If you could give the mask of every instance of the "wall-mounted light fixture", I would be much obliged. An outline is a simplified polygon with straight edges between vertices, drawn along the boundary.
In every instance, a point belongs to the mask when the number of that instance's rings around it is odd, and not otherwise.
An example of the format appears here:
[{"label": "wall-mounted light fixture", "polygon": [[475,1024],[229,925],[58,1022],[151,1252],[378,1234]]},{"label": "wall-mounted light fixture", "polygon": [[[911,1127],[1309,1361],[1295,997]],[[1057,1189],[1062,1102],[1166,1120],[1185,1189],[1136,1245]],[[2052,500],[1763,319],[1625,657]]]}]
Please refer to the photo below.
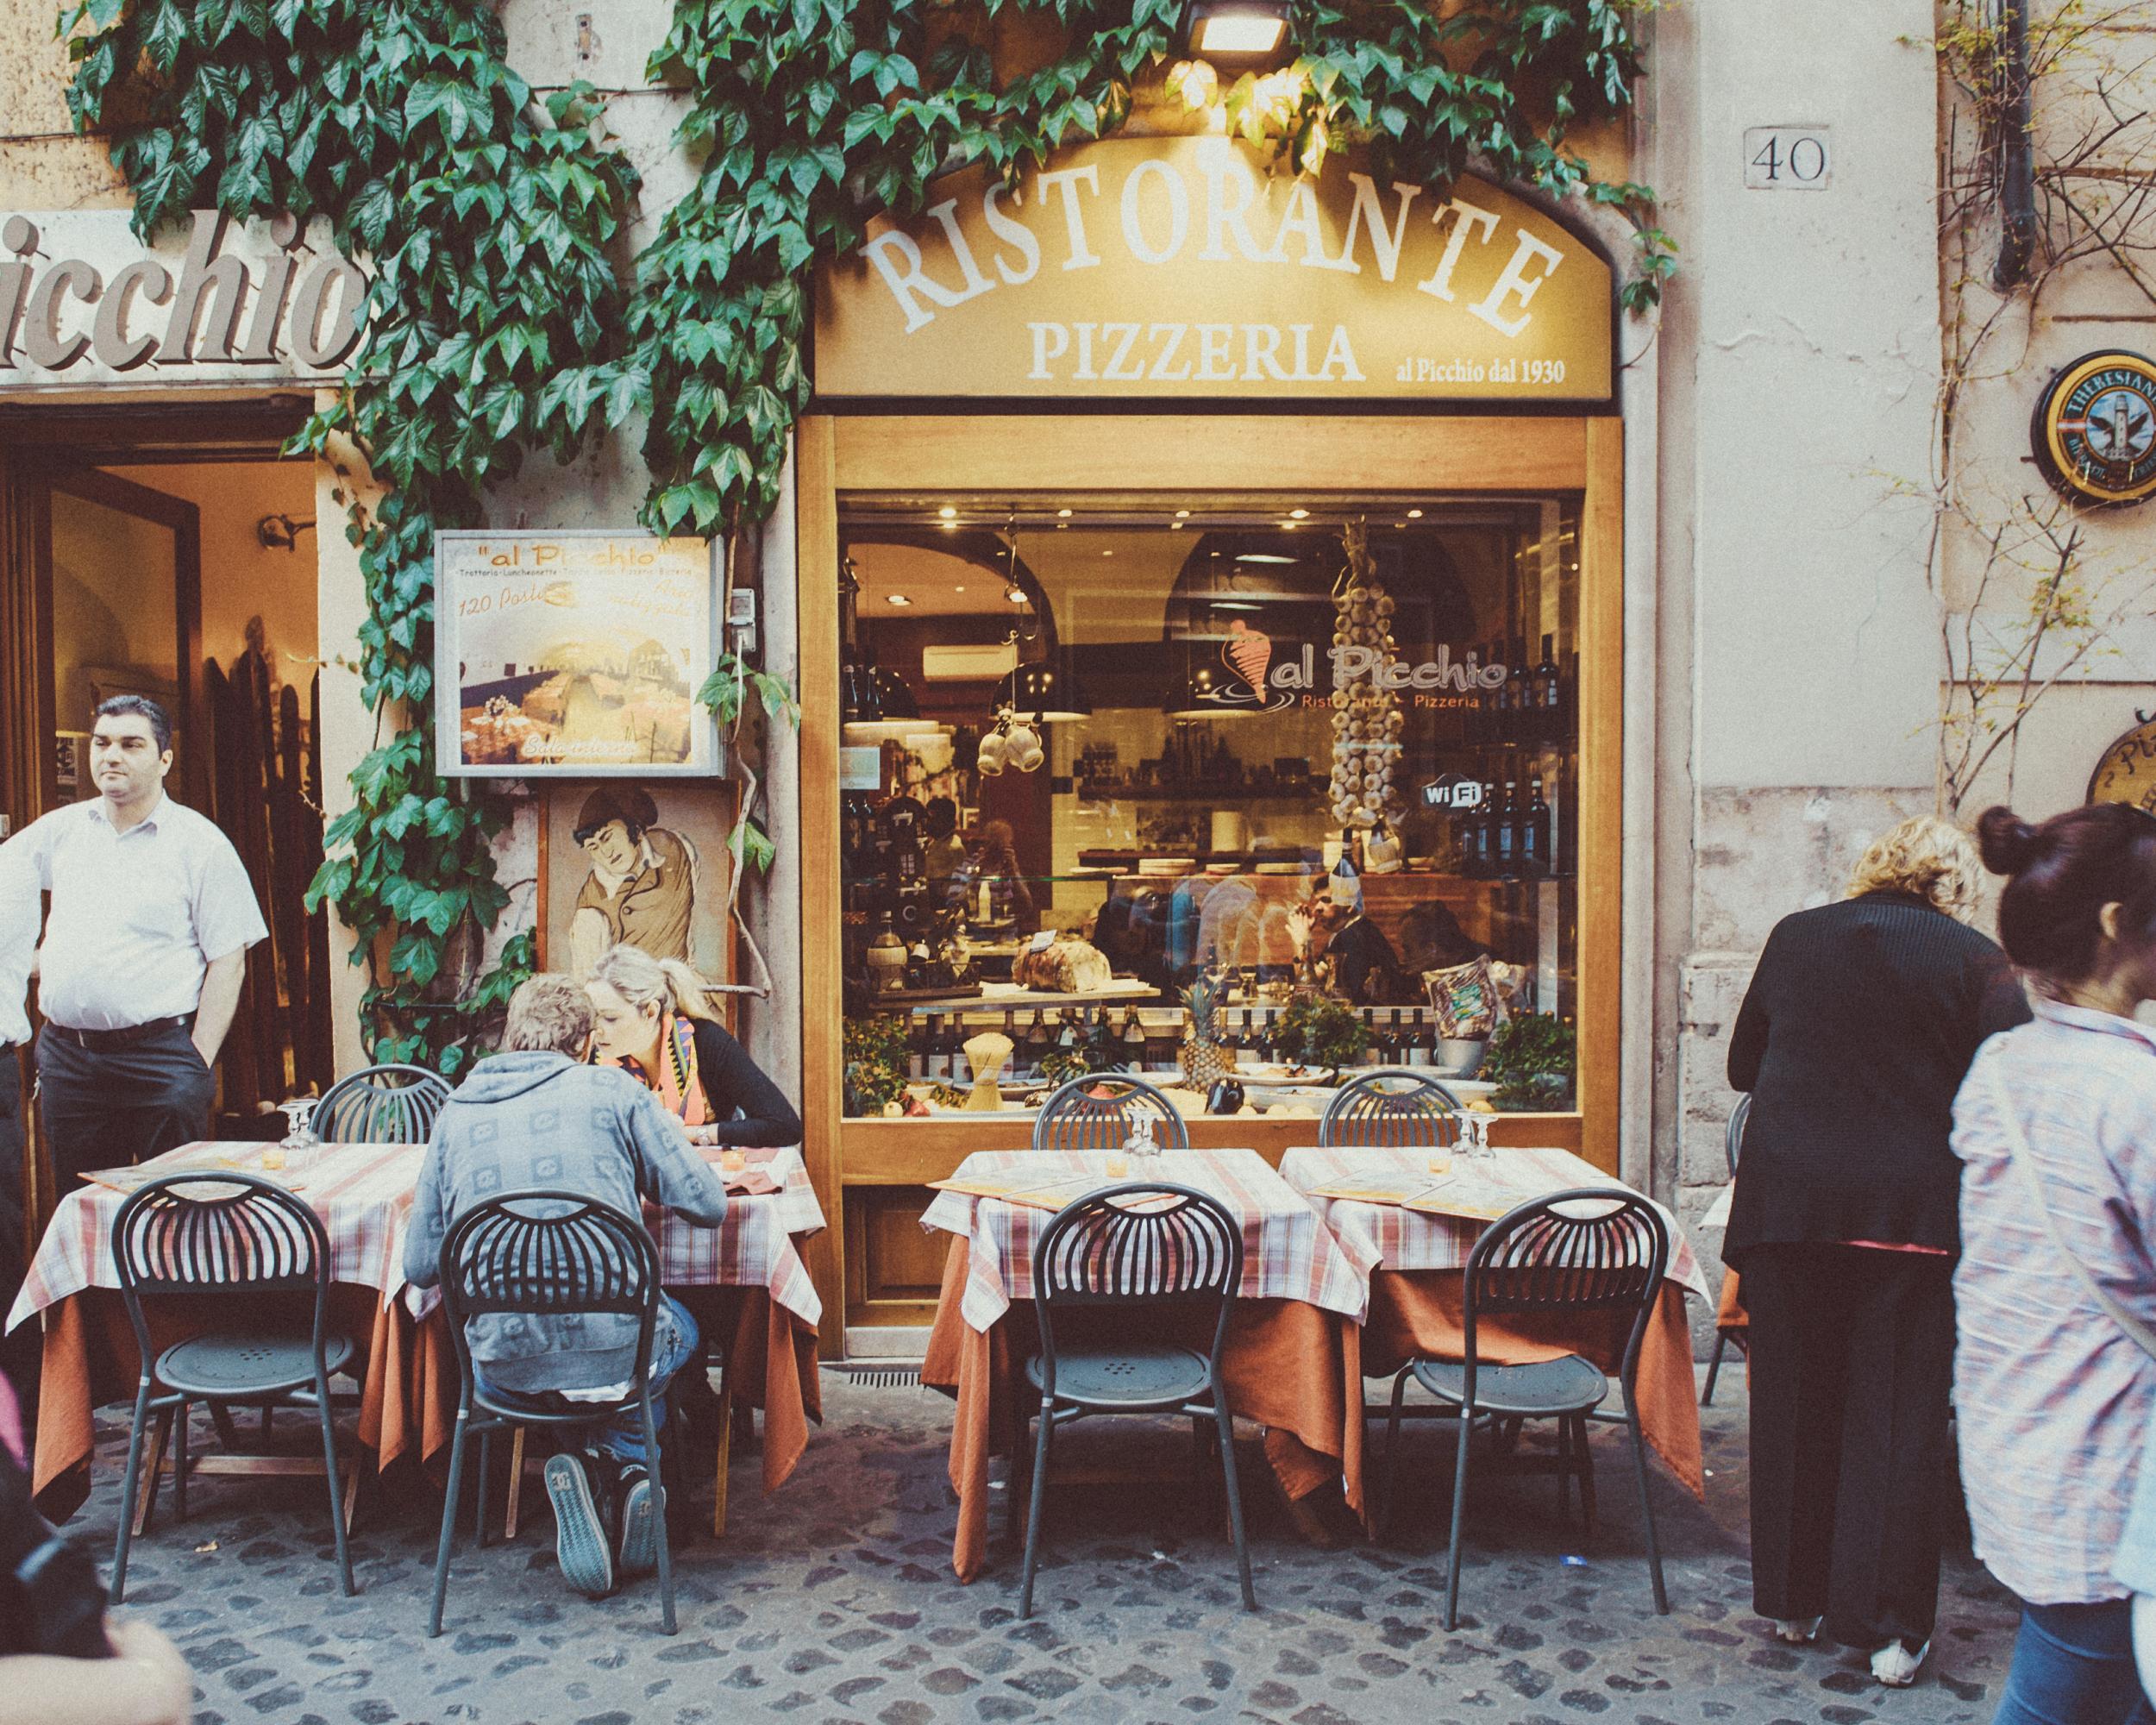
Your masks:
[{"label": "wall-mounted light fixture", "polygon": [[1290,7],[1288,0],[1191,0],[1186,14],[1185,35],[1189,52],[1200,59],[1245,67],[1273,66],[1284,59]]}]

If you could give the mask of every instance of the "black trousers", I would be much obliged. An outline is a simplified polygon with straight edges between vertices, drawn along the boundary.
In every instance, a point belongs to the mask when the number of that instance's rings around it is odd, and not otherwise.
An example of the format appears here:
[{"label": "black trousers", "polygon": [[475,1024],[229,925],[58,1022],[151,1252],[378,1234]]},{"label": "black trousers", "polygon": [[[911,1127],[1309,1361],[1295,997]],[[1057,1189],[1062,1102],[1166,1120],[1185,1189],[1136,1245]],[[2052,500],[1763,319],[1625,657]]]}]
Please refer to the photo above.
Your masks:
[{"label": "black trousers", "polygon": [[216,1082],[185,1026],[176,1025],[121,1048],[91,1051],[47,1027],[38,1038],[36,1053],[41,1112],[54,1162],[57,1189],[64,1195],[82,1172],[132,1164],[207,1135]]},{"label": "black trousers", "polygon": [[1895,1637],[1915,1645],[1929,1639],[1934,1621],[1946,1500],[1952,1477],[1947,1432],[1954,1333],[1950,1258],[1829,1244],[1753,1246],[1742,1264],[1742,1295],[1750,1320],[1751,1510],[1755,1609],[1768,1618],[1825,1618],[1827,1634],[1852,1647],[1875,1647]]}]

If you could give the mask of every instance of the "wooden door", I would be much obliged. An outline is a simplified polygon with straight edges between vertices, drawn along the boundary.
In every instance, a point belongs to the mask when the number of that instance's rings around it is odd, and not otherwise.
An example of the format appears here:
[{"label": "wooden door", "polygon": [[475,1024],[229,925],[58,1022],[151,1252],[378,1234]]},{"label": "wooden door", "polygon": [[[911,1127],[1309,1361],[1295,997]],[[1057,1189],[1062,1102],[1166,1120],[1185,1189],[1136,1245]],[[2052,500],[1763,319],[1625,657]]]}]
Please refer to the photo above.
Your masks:
[{"label": "wooden door", "polygon": [[41,805],[47,808],[95,794],[86,780],[86,753],[71,740],[87,734],[97,702],[113,694],[139,693],[158,700],[173,717],[175,762],[171,786],[182,802],[206,808],[210,781],[200,649],[200,513],[193,503],[91,467],[60,467],[37,473],[29,492],[40,615],[45,619],[49,649],[41,656],[40,733],[49,740]]}]

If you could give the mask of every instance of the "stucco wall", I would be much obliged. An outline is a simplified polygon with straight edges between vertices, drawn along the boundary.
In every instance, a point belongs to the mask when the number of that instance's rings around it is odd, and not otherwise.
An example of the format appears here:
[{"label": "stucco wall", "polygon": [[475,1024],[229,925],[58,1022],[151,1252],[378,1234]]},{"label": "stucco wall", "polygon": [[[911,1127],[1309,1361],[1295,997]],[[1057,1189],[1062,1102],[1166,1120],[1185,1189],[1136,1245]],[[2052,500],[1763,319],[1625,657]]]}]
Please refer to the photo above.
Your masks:
[{"label": "stucco wall", "polygon": [[[1656,960],[1653,1123],[1657,1183],[1691,1222],[1726,1178],[1721,1131],[1731,1101],[1722,1068],[1727,1029],[1764,935],[1779,916],[1835,894],[1855,854],[1888,822],[1930,805],[1938,615],[1925,575],[1928,511],[1898,492],[1930,474],[1939,365],[1939,286],[1933,232],[1937,108],[1927,5],[1915,0],[1827,0],[1801,9],[1708,1],[1658,15],[1651,171],[1684,256],[1663,323],[1659,406]],[[1828,127],[1835,155],[1831,187],[1816,192],[1745,189],[1744,132],[1770,124]]]}]

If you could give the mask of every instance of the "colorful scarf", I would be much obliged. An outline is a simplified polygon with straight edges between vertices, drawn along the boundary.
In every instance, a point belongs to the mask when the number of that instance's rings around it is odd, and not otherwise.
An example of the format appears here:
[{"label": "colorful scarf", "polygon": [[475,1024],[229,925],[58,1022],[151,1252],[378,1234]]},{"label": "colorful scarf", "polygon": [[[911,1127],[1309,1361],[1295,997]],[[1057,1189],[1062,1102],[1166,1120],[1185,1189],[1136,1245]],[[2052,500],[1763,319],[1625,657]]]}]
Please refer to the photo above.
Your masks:
[{"label": "colorful scarf", "polygon": [[605,1059],[601,1063],[625,1070],[649,1088],[656,1091],[666,1107],[688,1128],[708,1124],[712,1118],[699,1075],[693,1020],[684,1014],[674,1014],[661,1039],[660,1069],[655,1081],[635,1058]]}]

